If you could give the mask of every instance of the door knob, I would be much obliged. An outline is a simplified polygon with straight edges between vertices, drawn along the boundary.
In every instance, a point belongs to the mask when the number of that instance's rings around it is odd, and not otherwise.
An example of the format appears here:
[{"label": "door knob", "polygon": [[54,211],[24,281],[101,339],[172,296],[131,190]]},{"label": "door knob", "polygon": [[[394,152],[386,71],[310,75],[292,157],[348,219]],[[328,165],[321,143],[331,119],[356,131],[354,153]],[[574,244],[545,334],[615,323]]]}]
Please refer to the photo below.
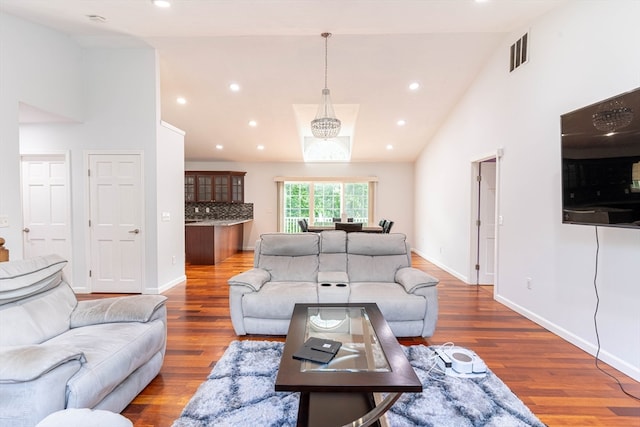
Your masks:
[{"label": "door knob", "polygon": [[140,233],[140,230],[136,228],[137,229],[131,230],[130,229],[129,233],[138,234]]},{"label": "door knob", "polygon": [[22,231],[26,233],[29,233],[30,231],[31,230],[27,227],[25,227]]}]

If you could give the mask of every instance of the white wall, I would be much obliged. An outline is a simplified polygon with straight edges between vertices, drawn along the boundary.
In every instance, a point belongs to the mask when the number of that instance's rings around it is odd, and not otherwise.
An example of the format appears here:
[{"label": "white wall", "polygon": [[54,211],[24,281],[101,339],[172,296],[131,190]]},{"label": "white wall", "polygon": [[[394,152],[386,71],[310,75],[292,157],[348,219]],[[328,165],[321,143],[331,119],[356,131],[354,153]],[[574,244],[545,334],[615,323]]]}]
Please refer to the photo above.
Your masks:
[{"label": "white wall", "polygon": [[158,243],[157,260],[158,276],[157,285],[148,282],[145,286],[149,288],[146,293],[160,292],[186,280],[185,265],[184,201],[184,132],[163,122],[158,125],[158,160],[156,169],[157,181],[157,206],[156,213],[158,217]]},{"label": "white wall", "polygon": [[[11,259],[21,259],[22,252],[19,156],[20,150],[32,153],[42,150],[71,151],[71,169],[73,266],[73,283],[77,290],[88,289],[88,230],[85,153],[112,150],[143,152],[145,207],[144,217],[145,239],[144,291],[154,293],[184,276],[176,270],[174,279],[165,276],[159,281],[159,253],[165,253],[164,244],[173,245],[171,239],[160,239],[158,208],[161,204],[158,198],[159,186],[157,168],[161,166],[172,173],[174,180],[181,179],[183,162],[182,152],[172,159],[158,153],[159,148],[163,149],[167,141],[159,140],[159,90],[157,56],[154,49],[145,47],[126,49],[81,48],[66,36],[0,13],[0,61],[2,65],[0,88],[2,95],[0,102],[0,137],[2,141],[0,155],[0,214],[10,214],[10,228],[0,230],[11,251]],[[37,124],[18,126],[18,105],[20,101],[54,114],[75,119],[77,123]],[[175,204],[180,204],[184,188],[173,186]],[[162,191],[169,189],[163,181]],[[184,235],[181,229],[176,238]]]},{"label": "white wall", "polygon": [[[498,279],[495,298],[589,352],[595,354],[596,339],[593,320],[596,300],[593,284],[596,244],[594,226],[561,225],[560,115],[570,111],[640,86],[640,57],[638,49],[640,38],[640,2],[622,0],[614,2],[596,1],[570,2],[507,38],[444,125],[422,153],[416,164],[416,245],[419,252],[461,276],[467,275],[470,262],[471,161],[504,147],[499,184],[500,197],[498,211],[505,223],[498,228]],[[602,349],[599,357],[636,379],[640,376],[640,230],[599,227],[600,259],[598,266],[598,289],[600,296],[598,323]],[[508,47],[528,29],[530,62],[508,74]],[[526,276],[533,279],[532,290],[526,288]]]},{"label": "white wall", "polygon": [[374,224],[383,218],[395,221],[392,232],[406,233],[409,243],[413,242],[414,207],[413,202],[413,163],[352,163],[346,164],[262,163],[202,162],[186,162],[184,170],[223,170],[246,171],[245,182],[245,202],[254,204],[254,221],[245,225],[244,244],[245,249],[252,249],[255,242],[261,233],[272,232],[277,229],[277,188],[274,178],[278,176],[293,177],[357,177],[374,176],[378,177]]},{"label": "white wall", "polygon": [[21,101],[48,111],[56,111],[62,116],[78,120],[82,118],[82,89],[77,83],[80,79],[81,49],[70,43],[66,36],[0,13],[0,215],[8,215],[10,227],[0,229],[0,236],[6,238],[6,246],[10,251],[11,259],[22,257],[22,222],[20,190],[19,126],[18,128],[19,102]]}]

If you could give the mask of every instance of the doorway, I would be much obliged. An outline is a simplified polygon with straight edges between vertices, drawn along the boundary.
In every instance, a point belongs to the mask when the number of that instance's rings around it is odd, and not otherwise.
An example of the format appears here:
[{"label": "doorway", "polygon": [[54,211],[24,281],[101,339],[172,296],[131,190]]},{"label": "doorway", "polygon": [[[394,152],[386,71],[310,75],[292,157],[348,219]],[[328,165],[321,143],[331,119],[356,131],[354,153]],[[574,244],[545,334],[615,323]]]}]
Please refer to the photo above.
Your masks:
[{"label": "doorway", "polygon": [[499,160],[497,156],[491,156],[476,161],[472,163],[474,181],[472,193],[472,205],[471,209],[472,215],[471,240],[471,272],[469,276],[476,285],[496,285],[497,281],[497,221]]},{"label": "doorway", "polygon": [[91,292],[134,293],[142,293],[145,231],[143,226],[144,196],[142,181],[142,154],[105,154],[88,154],[87,160],[88,168],[89,189],[90,265],[90,274]]},{"label": "doorway", "polygon": [[23,255],[25,259],[52,254],[56,254],[68,261],[64,269],[67,282],[72,285],[71,215],[70,196],[70,179],[68,153],[59,154],[21,154],[22,195],[23,237]]}]

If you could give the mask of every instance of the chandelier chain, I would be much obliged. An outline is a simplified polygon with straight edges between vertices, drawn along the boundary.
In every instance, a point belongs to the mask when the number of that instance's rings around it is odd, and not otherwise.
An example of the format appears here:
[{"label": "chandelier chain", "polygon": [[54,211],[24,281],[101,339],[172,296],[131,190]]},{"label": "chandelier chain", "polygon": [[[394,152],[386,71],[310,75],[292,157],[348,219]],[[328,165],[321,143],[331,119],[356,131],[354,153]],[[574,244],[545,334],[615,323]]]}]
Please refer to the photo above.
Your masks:
[{"label": "chandelier chain", "polygon": [[324,37],[325,41],[325,75],[324,88],[327,89],[328,87],[328,81],[327,77],[328,73],[328,39],[331,35],[331,33],[322,33],[321,36]]}]

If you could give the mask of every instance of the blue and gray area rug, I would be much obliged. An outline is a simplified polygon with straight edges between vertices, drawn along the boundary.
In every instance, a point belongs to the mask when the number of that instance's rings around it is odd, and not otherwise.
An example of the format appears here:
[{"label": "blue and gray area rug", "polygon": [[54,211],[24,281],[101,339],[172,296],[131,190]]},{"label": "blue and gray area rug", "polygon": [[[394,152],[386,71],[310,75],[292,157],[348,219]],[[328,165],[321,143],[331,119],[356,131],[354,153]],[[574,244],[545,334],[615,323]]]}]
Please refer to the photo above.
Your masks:
[{"label": "blue and gray area rug", "polygon": [[[208,378],[200,387],[174,423],[172,427],[232,427],[239,426],[284,427],[296,425],[299,394],[275,392],[274,385],[284,343],[265,341],[233,341]],[[495,374],[489,371],[486,377],[473,379],[448,377],[431,371],[433,363],[433,351],[430,347],[417,345],[403,348],[423,385],[423,393],[403,394],[387,414],[390,427],[429,426],[439,427],[492,426],[497,427],[544,426]]]}]

